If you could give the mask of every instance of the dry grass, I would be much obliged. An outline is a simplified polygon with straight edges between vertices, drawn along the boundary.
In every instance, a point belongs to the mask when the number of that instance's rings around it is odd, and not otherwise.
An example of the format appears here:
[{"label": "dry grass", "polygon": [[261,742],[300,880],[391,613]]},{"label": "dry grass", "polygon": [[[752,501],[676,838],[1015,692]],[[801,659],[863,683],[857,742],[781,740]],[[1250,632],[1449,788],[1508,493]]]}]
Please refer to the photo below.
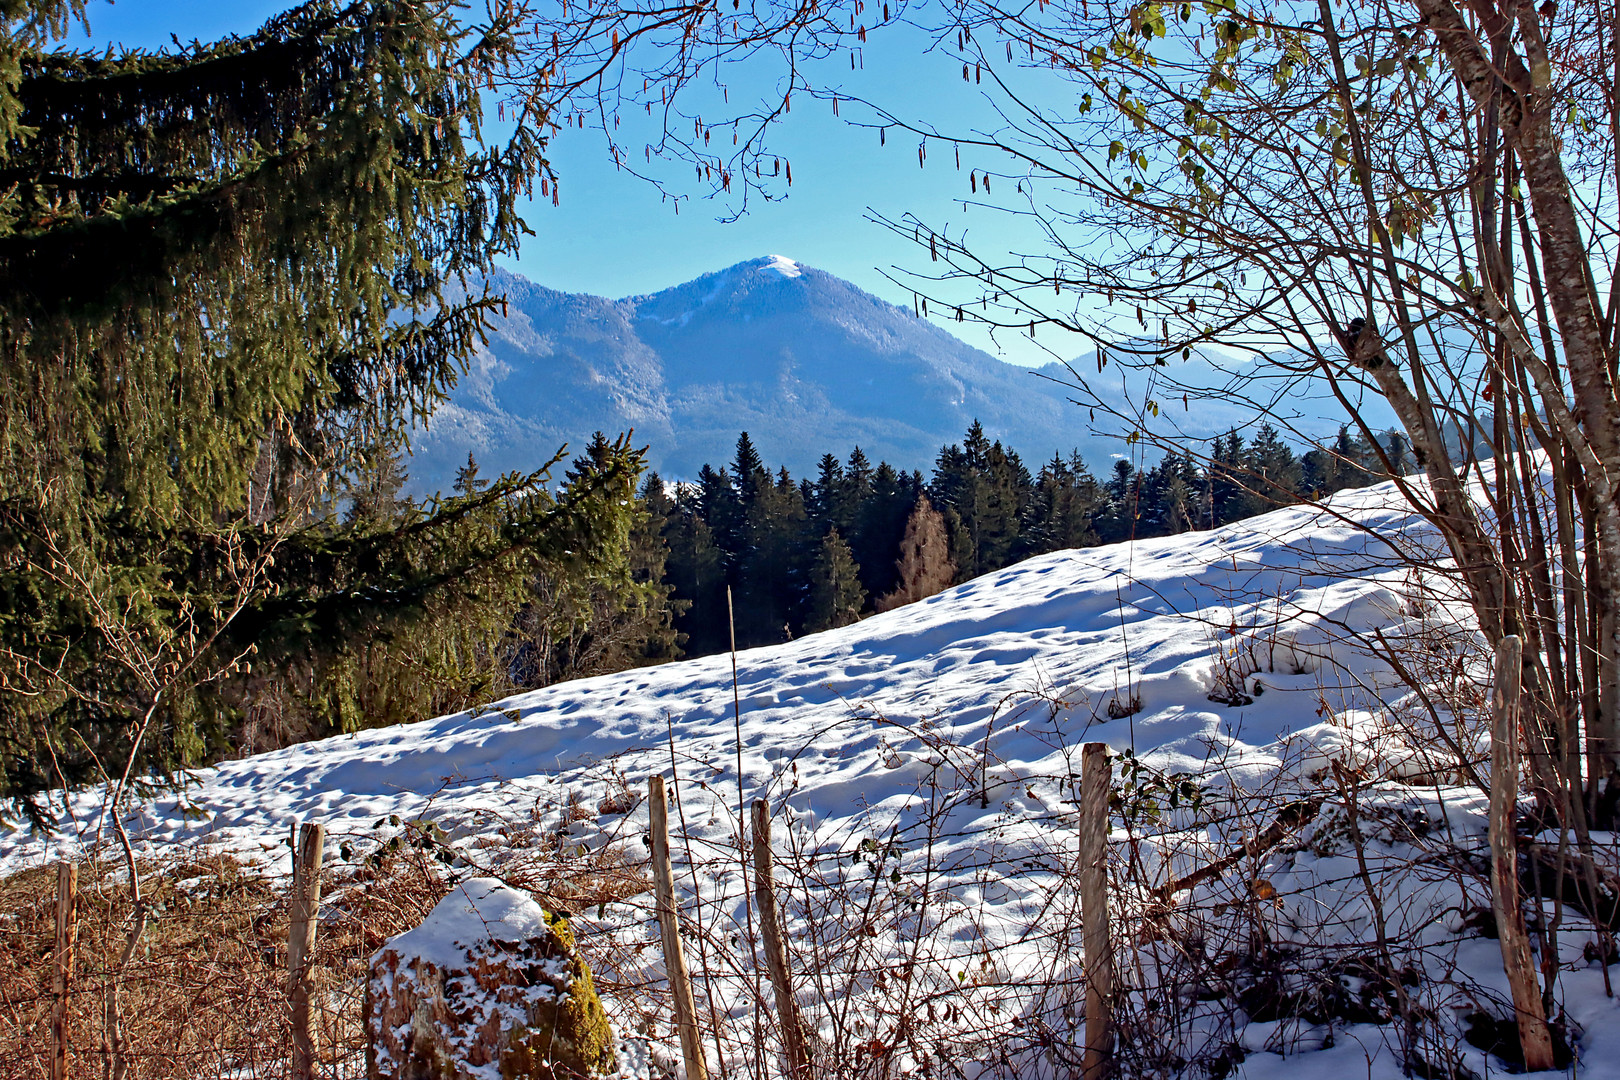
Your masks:
[{"label": "dry grass", "polygon": [[[279,962],[285,954],[285,909],[263,877],[226,857],[143,865],[151,911],[148,929],[123,981],[123,1007],[137,1077],[256,1076],[280,1072],[274,1048],[285,1042],[286,1026]],[[0,885],[0,1075],[22,1078],[48,1076],[52,955],[55,931],[55,873],[45,868],[18,873]],[[73,1076],[102,1074],[108,1056],[103,1008],[106,988],[124,942],[130,909],[127,875],[115,863],[87,862],[81,866],[77,962],[68,1011]],[[327,941],[322,974],[327,975],[334,941]]]},{"label": "dry grass", "polygon": [[[288,913],[285,882],[228,855],[187,853],[144,862],[140,869],[150,917],[140,948],[123,977],[121,994],[132,1080],[282,1077],[289,1035],[285,969]],[[416,925],[451,888],[445,866],[431,843],[390,851],[375,843],[362,845],[353,862],[330,861],[312,970],[315,1035],[320,1057],[318,1075],[357,1075],[363,1072],[361,1001],[368,959],[386,939]],[[55,921],[55,872],[43,867],[0,879],[0,1076],[19,1079],[48,1077]],[[82,863],[76,967],[68,1006],[72,1076],[105,1075],[109,1059],[104,1011],[107,989],[126,938],[132,909],[127,873],[117,861]],[[556,847],[502,860],[500,875],[553,909],[569,913],[641,892],[647,883],[613,851],[578,854]],[[461,876],[482,871],[462,865]]]},{"label": "dry grass", "polygon": [[[1474,904],[1486,894],[1466,851],[1421,809],[1434,799],[1392,774],[1363,774],[1347,742],[1337,788],[1302,760],[1257,783],[1213,757],[1197,780],[1120,759],[1113,821],[1127,836],[1111,848],[1115,936],[1121,959],[1117,1064],[1123,1076],[1227,1076],[1247,1054],[1243,1018],[1276,1025],[1267,1045],[1304,1050],[1351,1026],[1367,1028],[1422,1074],[1461,1077],[1468,1030],[1511,1014],[1458,968],[1454,938],[1425,938],[1437,904]],[[954,742],[929,722],[905,728],[874,713],[851,716],[850,730],[899,732],[926,765],[903,809],[867,807],[855,825],[821,833],[783,821],[773,850],[795,984],[812,1031],[817,1076],[842,1080],[942,1080],[973,1068],[984,1078],[1074,1074],[1084,987],[1073,807],[1080,740],[1062,703],[1032,696],[1021,730],[1061,753],[1065,766],[1043,776],[997,758],[986,745]],[[661,951],[648,892],[642,825],[631,816],[639,794],[610,764],[603,783],[511,815],[489,811],[459,844],[428,819],[380,821],[371,833],[333,837],[312,977],[320,1077],[362,1075],[361,996],[368,959],[387,938],[417,924],[458,878],[494,875],[569,917],[622,1032],[674,1046]],[[286,886],[252,865],[192,850],[142,867],[154,917],[123,990],[134,1078],[283,1076],[286,1068]],[[675,787],[672,820],[687,958],[695,974],[703,1044],[718,1077],[780,1075],[780,1037],[759,964],[737,847],[706,826],[688,833],[685,821],[727,817],[733,806],[690,777]],[[48,1051],[54,874],[38,869],[0,881],[0,1078],[44,1078]],[[76,1077],[104,1073],[104,993],[131,914],[122,868],[94,861],[83,866],[79,975],[71,1005]],[[1274,846],[1251,843],[1304,798],[1321,814],[1296,820]],[[1375,935],[1362,908],[1364,894],[1382,893],[1392,917]],[[1479,700],[1461,674],[1451,715],[1471,718]],[[1224,870],[1191,890],[1173,884],[1208,866]],[[598,815],[589,850],[570,828]]]}]

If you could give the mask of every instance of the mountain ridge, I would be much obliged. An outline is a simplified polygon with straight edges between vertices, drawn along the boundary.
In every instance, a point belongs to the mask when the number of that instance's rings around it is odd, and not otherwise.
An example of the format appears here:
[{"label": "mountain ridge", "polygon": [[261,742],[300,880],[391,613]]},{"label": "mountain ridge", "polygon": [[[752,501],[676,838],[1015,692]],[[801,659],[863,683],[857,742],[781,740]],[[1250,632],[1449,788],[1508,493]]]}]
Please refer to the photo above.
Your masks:
[{"label": "mountain ridge", "polygon": [[[616,299],[552,289],[507,270],[495,270],[486,282],[510,301],[507,316],[494,320],[488,342],[425,430],[413,438],[412,491],[446,490],[471,452],[485,473],[535,469],[566,443],[576,453],[593,432],[634,430],[636,443],[649,446],[649,465],[669,479],[692,479],[703,465],[730,462],[739,432],[748,430],[765,461],[804,477],[824,453],[844,457],[854,448],[905,471],[930,469],[941,446],[957,442],[975,420],[987,434],[1018,451],[1029,468],[1077,449],[1098,474],[1128,447],[1121,435],[1095,430],[1091,412],[1073,403],[1072,372],[1057,362],[1033,369],[1005,362],[956,338],[948,330],[829,273],[779,255],[767,254],[665,289]],[[1254,411],[1219,393],[1203,398],[1181,434],[1204,438],[1253,422]],[[1128,373],[1116,364],[1097,388],[1100,395],[1124,408]],[[1089,370],[1085,357],[1072,370]]]},{"label": "mountain ridge", "polygon": [[487,283],[509,299],[508,315],[494,320],[488,340],[428,427],[413,440],[413,488],[446,488],[471,451],[485,473],[538,467],[565,441],[576,450],[593,431],[635,430],[637,442],[648,444],[651,465],[671,478],[692,478],[703,464],[729,461],[739,431],[750,430],[767,461],[802,475],[827,451],[842,456],[859,444],[871,459],[926,471],[941,445],[958,440],[974,419],[1033,461],[1094,442],[1058,383],[974,349],[943,329],[825,272],[775,254],[739,263],[667,289],[615,299],[551,289],[505,269],[494,272]]}]

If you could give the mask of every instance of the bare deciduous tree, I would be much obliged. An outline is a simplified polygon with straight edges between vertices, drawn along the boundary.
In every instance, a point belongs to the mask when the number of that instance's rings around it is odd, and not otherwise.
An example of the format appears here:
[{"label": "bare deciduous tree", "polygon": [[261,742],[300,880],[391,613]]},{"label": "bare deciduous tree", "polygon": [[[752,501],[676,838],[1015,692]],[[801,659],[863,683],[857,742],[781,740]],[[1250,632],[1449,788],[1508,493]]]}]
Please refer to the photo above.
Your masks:
[{"label": "bare deciduous tree", "polygon": [[[1400,421],[1427,482],[1399,478],[1402,493],[1442,531],[1487,640],[1526,635],[1526,689],[1543,799],[1613,815],[1601,792],[1620,763],[1620,670],[1615,607],[1620,596],[1620,410],[1615,397],[1616,108],[1613,10],[1599,5],[1454,5],[1436,0],[1337,7],[1320,4],[1075,4],[962,6],[945,40],[991,74],[1003,127],[964,136],[1016,163],[1017,208],[1042,223],[1048,250],[1002,259],[914,220],[889,224],[921,238],[940,264],[929,287],[942,294],[968,280],[980,286],[976,317],[1006,327],[1057,325],[1097,341],[1099,368],[1111,358],[1154,370],[1139,421],[1159,416],[1182,396],[1243,389],[1246,377],[1318,378],[1358,421],[1370,395],[1383,397]],[[1180,361],[1213,345],[1246,354],[1222,388],[1178,380]],[[1281,395],[1249,387],[1261,408],[1274,409]],[[1482,513],[1467,487],[1484,484],[1489,509]],[[1073,89],[1062,102],[1049,95],[1053,78]]]}]

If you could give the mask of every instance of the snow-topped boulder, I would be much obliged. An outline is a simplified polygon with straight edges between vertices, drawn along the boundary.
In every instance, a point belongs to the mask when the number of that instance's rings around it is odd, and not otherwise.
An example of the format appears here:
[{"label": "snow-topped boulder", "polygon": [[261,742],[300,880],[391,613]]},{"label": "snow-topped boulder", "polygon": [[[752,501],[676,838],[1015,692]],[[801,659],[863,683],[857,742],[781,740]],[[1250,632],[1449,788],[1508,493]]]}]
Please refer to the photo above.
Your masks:
[{"label": "snow-topped boulder", "polygon": [[368,1079],[375,1080],[578,1080],[614,1071],[614,1038],[587,965],[577,955],[566,920],[546,912],[528,896],[491,878],[469,879],[438,904],[421,925],[390,940],[371,960],[365,1005]]}]

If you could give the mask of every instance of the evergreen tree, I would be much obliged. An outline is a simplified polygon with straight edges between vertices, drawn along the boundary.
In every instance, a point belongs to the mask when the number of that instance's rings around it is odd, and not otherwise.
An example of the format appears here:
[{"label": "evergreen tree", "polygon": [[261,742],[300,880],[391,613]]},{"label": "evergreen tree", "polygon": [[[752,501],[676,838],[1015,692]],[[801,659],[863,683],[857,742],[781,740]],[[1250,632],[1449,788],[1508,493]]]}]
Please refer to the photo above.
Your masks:
[{"label": "evergreen tree", "polygon": [[978,421],[973,422],[962,444],[943,447],[936,458],[936,467],[929,488],[932,500],[941,510],[951,534],[951,550],[963,580],[1006,565],[1016,547],[1021,516],[1034,484],[1017,455],[996,442],[992,444]]},{"label": "evergreen tree", "polygon": [[723,559],[728,574],[734,570],[740,553],[748,547],[745,508],[731,475],[724,466],[717,470],[706,464],[699,471],[697,495],[699,512],[713,534],[714,541],[724,554]]},{"label": "evergreen tree", "polygon": [[[421,619],[438,595],[530,549],[597,550],[604,531],[592,520],[635,475],[629,449],[562,503],[524,502],[539,476],[511,477],[474,498],[399,511],[396,526],[332,521],[327,497],[363,475],[442,397],[495,298],[446,299],[522,235],[515,209],[539,163],[540,144],[525,124],[502,146],[477,143],[483,88],[512,50],[515,13],[492,9],[490,26],[461,25],[457,9],[415,0],[309,3],[273,20],[256,35],[166,52],[79,53],[48,48],[83,5],[26,0],[0,11],[0,159],[8,194],[0,203],[0,548],[8,553],[0,570],[0,795],[21,800],[64,779],[77,784],[139,749],[140,771],[172,769],[228,753],[227,736],[276,671],[306,670],[360,633]],[[481,530],[466,525],[492,507],[523,505],[529,513]],[[377,473],[378,495],[396,479]]]},{"label": "evergreen tree", "polygon": [[827,452],[818,461],[816,479],[811,482],[805,498],[807,517],[815,530],[823,535],[828,528],[837,528],[847,533],[853,520],[848,512],[843,465],[836,456]]},{"label": "evergreen tree", "polygon": [[1250,479],[1249,483],[1259,504],[1256,509],[1289,504],[1297,501],[1303,478],[1302,469],[1291,448],[1284,443],[1276,429],[1270,423],[1263,423],[1257,433],[1254,443],[1249,447],[1245,461]]},{"label": "evergreen tree", "polygon": [[986,471],[988,482],[980,536],[979,560],[986,570],[999,569],[1014,561],[1023,515],[1033,491],[1033,480],[1017,453],[997,440],[986,453]]},{"label": "evergreen tree", "polygon": [[843,513],[853,522],[872,492],[873,471],[868,459],[860,447],[856,446],[852,451],[845,468],[844,485],[842,491]]},{"label": "evergreen tree", "polygon": [[880,596],[892,590],[897,583],[894,554],[899,548],[907,522],[919,493],[919,483],[911,476],[902,474],[883,461],[872,474],[868,495],[858,509],[852,529],[850,545],[860,568],[862,582],[868,596]]},{"label": "evergreen tree", "polygon": [[369,456],[348,479],[349,506],[345,516],[348,524],[373,529],[387,526],[400,520],[413,504],[402,496],[407,477],[403,439],[396,435]]},{"label": "evergreen tree", "polygon": [[1389,475],[1400,476],[1409,475],[1417,471],[1416,459],[1412,452],[1410,439],[1405,432],[1391,427],[1380,435],[1379,441],[1389,462],[1388,466],[1379,465],[1375,467],[1378,475]]},{"label": "evergreen tree", "polygon": [[773,483],[762,467],[755,472],[760,486],[745,512],[750,546],[737,554],[737,568],[732,578],[738,647],[751,647],[779,642],[789,637],[806,579],[805,511],[798,489],[784,468]]},{"label": "evergreen tree", "polygon": [[453,492],[458,495],[474,495],[488,486],[489,482],[479,477],[479,467],[472,452],[469,452],[466,465],[458,468],[453,486]]},{"label": "evergreen tree", "polygon": [[675,625],[686,638],[685,647],[691,655],[707,655],[725,649],[728,639],[725,587],[726,579],[725,556],[704,516],[702,499],[698,488],[687,486],[679,490],[667,513],[662,532],[668,548],[665,577],[675,596],[687,605],[686,610],[676,613]]},{"label": "evergreen tree", "polygon": [[1301,461],[1301,492],[1313,498],[1319,498],[1347,488],[1364,487],[1372,481],[1366,466],[1370,456],[1364,440],[1350,432],[1348,425],[1341,425],[1333,444],[1328,447],[1318,447],[1306,452]]},{"label": "evergreen tree", "polygon": [[831,528],[823,539],[810,571],[810,584],[804,628],[811,633],[850,624],[858,620],[867,595],[861,584],[859,571],[850,548],[835,528]]},{"label": "evergreen tree", "polygon": [[1144,537],[1178,534],[1195,528],[1200,515],[1200,495],[1204,486],[1203,479],[1190,455],[1172,450],[1142,479],[1137,535]]},{"label": "evergreen tree", "polygon": [[[508,694],[514,622],[532,601],[529,582],[541,574],[603,577],[628,558],[633,489],[628,482],[602,487],[601,478],[641,459],[622,438],[577,463],[556,495],[516,474],[504,476],[476,495],[395,504],[395,519],[370,514],[319,544],[289,543],[277,555],[296,569],[326,560],[333,595],[315,600],[283,595],[261,604],[231,631],[282,661],[258,667],[202,701],[209,706],[242,701],[244,749],[265,749],[292,741],[452,712]],[[408,605],[412,617],[399,618],[398,608]]]},{"label": "evergreen tree", "polygon": [[897,585],[895,590],[879,599],[876,606],[878,611],[885,611],[928,597],[950,586],[955,579],[957,571],[950,557],[945,519],[930,503],[925,493],[919,493],[916,505],[908,519],[897,562]]},{"label": "evergreen tree", "polygon": [[[513,684],[527,689],[564,680],[615,671],[681,655],[673,619],[682,606],[671,602],[672,587],[665,582],[668,550],[644,490],[633,501],[615,539],[601,557],[542,560],[536,564],[504,655],[506,671]],[[612,467],[616,448],[598,431],[565,476],[564,492],[590,481],[595,474]]]},{"label": "evergreen tree", "polygon": [[740,433],[736,446],[735,456],[730,471],[739,499],[745,508],[751,502],[761,489],[769,484],[769,475],[747,432]]},{"label": "evergreen tree", "polygon": [[1103,487],[1107,500],[1105,510],[1096,523],[1102,543],[1114,543],[1134,538],[1138,535],[1137,518],[1140,483],[1136,469],[1128,459],[1117,459],[1112,473]]},{"label": "evergreen tree", "polygon": [[1066,461],[1059,453],[1043,466],[1035,482],[1021,525],[1017,557],[1022,558],[1053,551],[1090,546],[1100,541],[1095,527],[1095,519],[1104,501],[1101,490],[1076,449]]},{"label": "evergreen tree", "polygon": [[1234,428],[1223,437],[1217,437],[1212,447],[1209,475],[1211,526],[1226,524],[1249,517],[1260,510],[1263,502],[1251,491],[1248,448],[1242,436]]}]

